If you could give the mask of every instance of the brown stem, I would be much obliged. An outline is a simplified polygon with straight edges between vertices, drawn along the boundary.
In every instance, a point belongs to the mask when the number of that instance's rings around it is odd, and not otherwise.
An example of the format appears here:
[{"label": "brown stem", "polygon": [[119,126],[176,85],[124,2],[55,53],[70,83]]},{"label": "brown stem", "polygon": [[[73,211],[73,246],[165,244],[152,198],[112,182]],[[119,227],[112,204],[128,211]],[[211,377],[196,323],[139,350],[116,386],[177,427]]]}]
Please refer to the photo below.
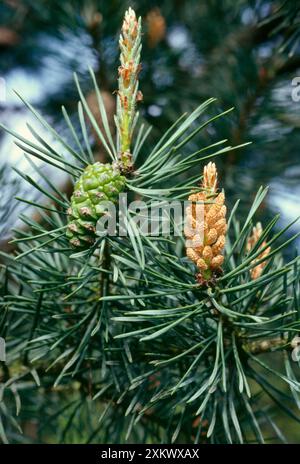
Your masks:
[{"label": "brown stem", "polygon": [[260,354],[275,351],[281,348],[282,349],[286,349],[290,350],[293,348],[286,337],[280,338],[282,337],[277,337],[275,338],[248,342],[243,345],[243,349],[244,348],[246,352],[248,352],[252,354]]}]

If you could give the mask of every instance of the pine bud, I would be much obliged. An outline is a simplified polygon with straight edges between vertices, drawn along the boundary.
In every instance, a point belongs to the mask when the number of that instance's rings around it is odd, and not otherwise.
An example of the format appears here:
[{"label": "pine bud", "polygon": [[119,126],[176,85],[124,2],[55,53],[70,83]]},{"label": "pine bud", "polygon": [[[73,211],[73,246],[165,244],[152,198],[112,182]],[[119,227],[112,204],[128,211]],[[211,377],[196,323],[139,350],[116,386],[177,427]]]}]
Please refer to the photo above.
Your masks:
[{"label": "pine bud", "polygon": [[123,23],[119,42],[121,54],[120,55],[120,65],[118,71],[119,76],[118,81],[118,91],[117,114],[116,120],[120,144],[120,158],[123,169],[127,170],[132,167],[132,163],[130,153],[132,135],[134,127],[136,112],[136,103],[142,99],[142,95],[138,88],[138,78],[141,67],[140,63],[141,41],[141,19],[137,19],[134,9],[130,8],[126,11]]},{"label": "pine bud", "polygon": [[[253,227],[252,231],[252,235],[248,238],[246,246],[247,251],[250,252],[254,247],[258,241],[261,236],[263,232],[262,226],[260,222],[258,222],[255,227]],[[267,263],[266,259],[250,270],[250,274],[252,279],[254,280],[260,277],[263,271],[263,270]],[[271,247],[267,247],[261,254],[252,261],[252,264],[268,256],[271,250]],[[266,242],[264,240],[259,249],[266,247]]]},{"label": "pine bud", "polygon": [[163,17],[159,8],[156,7],[148,12],[146,19],[147,25],[148,44],[150,48],[154,48],[159,42],[163,40],[166,34],[166,23],[164,17]]},{"label": "pine bud", "polygon": [[[186,250],[187,257],[195,263],[199,271],[198,278],[199,282],[204,283],[212,279],[221,269],[224,259],[222,254],[225,244],[225,236],[227,227],[226,220],[226,215],[225,196],[223,192],[217,193],[217,170],[215,164],[211,162],[204,167],[202,185],[202,191],[195,194],[190,194],[188,200],[194,203],[186,208],[186,218],[185,235],[188,240],[188,244]],[[197,214],[200,208],[202,208],[202,215]]]},{"label": "pine bud", "polygon": [[210,162],[204,167],[203,176],[203,189],[207,190],[208,192],[211,191],[212,193],[216,192],[217,182],[217,171],[215,163]]}]

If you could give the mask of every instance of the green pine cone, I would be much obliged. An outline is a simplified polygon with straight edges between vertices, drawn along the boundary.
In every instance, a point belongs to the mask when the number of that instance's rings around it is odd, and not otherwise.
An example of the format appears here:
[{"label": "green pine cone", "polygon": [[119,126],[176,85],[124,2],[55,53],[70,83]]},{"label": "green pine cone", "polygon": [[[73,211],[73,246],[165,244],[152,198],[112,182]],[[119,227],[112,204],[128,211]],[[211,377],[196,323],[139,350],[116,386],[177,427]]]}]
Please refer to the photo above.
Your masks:
[{"label": "green pine cone", "polygon": [[121,175],[118,169],[110,164],[104,164],[97,162],[92,165],[88,165],[77,182],[76,182],[71,200],[70,208],[68,210],[68,226],[66,235],[72,246],[83,249],[91,246],[96,241],[96,226],[97,222],[105,212],[105,208],[103,208],[103,202],[108,201],[117,202],[119,194],[124,188],[125,184],[125,177]]}]

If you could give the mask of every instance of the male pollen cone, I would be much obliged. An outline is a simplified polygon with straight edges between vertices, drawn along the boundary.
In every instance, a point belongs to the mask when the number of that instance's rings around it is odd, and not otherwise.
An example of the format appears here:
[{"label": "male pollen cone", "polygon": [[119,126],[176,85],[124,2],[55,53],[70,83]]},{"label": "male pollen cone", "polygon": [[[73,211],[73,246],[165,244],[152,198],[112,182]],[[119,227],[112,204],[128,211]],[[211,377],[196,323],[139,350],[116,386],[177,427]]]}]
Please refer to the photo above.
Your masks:
[{"label": "male pollen cone", "polygon": [[[247,251],[250,252],[254,247],[258,241],[261,236],[263,232],[262,226],[259,221],[252,229],[252,235],[248,238],[246,246]],[[254,280],[260,277],[263,271],[263,270],[267,263],[266,259],[250,270],[250,274],[252,279]],[[271,250],[271,247],[268,247],[260,253],[252,262],[252,264],[268,256]],[[266,245],[266,241],[263,241],[259,249],[263,249]]]},{"label": "male pollen cone", "polygon": [[204,167],[202,184],[201,185],[202,191],[192,194],[187,198],[191,203],[186,209],[186,223],[184,232],[187,239],[186,246],[186,251],[187,257],[195,263],[199,271],[198,280],[202,283],[209,281],[212,277],[220,271],[224,260],[222,253],[225,245],[225,236],[227,228],[225,198],[224,192],[217,193],[217,170],[215,164],[211,162]]}]

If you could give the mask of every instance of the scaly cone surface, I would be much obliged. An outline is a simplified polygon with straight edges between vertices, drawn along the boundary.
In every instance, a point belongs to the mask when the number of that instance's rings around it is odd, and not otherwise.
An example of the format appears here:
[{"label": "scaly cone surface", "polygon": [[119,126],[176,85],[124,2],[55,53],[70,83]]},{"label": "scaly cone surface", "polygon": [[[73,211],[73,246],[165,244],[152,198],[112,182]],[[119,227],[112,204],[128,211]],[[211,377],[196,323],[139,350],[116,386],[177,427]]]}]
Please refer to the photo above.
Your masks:
[{"label": "scaly cone surface", "polygon": [[106,213],[106,201],[117,202],[119,194],[123,189],[125,185],[125,177],[121,175],[118,169],[114,165],[97,162],[95,164],[87,166],[83,173],[75,185],[73,194],[71,198],[71,204],[68,210],[68,223],[67,236],[72,246],[79,248],[88,248],[95,242],[96,236],[96,225],[98,220]]}]

